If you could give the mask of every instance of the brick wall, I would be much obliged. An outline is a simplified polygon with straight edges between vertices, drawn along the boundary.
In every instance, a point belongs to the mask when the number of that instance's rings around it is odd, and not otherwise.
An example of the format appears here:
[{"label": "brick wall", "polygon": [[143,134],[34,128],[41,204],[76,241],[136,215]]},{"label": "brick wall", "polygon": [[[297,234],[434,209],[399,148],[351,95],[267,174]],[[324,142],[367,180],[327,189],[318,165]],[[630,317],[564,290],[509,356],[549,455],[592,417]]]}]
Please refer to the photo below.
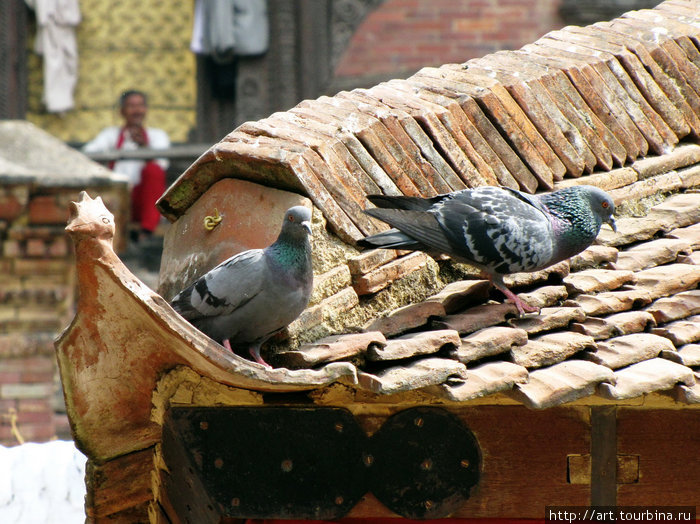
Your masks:
[{"label": "brick wall", "polygon": [[[53,342],[54,338],[69,322],[73,315],[75,299],[75,279],[71,245],[64,230],[68,214],[68,202],[77,200],[78,190],[71,188],[55,188],[37,187],[32,184],[0,185],[0,445],[18,444],[18,436],[27,441],[45,441],[58,436],[69,436],[66,416],[59,413],[62,396],[58,377]],[[100,194],[118,218],[124,216],[125,193],[121,185],[111,189],[97,188],[87,189],[92,195]]]},{"label": "brick wall", "polygon": [[364,19],[335,70],[336,78],[351,77],[406,76],[425,66],[438,66],[449,62],[459,63],[497,50],[518,48],[563,25],[557,13],[561,0],[388,0]]}]

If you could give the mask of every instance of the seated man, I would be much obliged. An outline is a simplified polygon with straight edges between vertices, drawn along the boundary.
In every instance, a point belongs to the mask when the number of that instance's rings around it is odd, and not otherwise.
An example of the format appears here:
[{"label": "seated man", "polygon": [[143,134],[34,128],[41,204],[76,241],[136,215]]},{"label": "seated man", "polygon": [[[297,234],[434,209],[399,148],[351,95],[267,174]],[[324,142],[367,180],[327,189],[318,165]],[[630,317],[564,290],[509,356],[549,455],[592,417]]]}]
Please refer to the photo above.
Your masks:
[{"label": "seated man", "polygon": [[[99,152],[112,149],[132,150],[141,147],[147,147],[155,149],[166,149],[170,147],[170,141],[166,132],[160,129],[143,126],[147,111],[147,97],[145,93],[135,90],[130,90],[123,93],[119,99],[120,111],[125,123],[121,127],[113,126],[105,128],[92,140],[83,146],[83,152]],[[118,173],[126,175],[132,188],[132,219],[140,225],[140,237],[150,236],[159,223],[160,215],[154,204],[165,190],[166,177],[165,171],[169,165],[167,159],[141,160],[125,159],[110,163],[109,168]]]}]

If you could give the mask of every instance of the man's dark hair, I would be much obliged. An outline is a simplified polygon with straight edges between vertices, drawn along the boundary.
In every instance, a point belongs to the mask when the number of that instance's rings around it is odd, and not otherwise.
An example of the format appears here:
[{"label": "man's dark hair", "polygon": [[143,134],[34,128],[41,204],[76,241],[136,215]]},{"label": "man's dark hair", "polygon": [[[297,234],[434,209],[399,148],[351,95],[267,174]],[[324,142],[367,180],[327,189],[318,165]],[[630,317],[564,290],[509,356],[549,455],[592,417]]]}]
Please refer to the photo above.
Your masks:
[{"label": "man's dark hair", "polygon": [[134,89],[124,91],[120,96],[119,101],[119,107],[123,109],[126,99],[133,95],[137,95],[141,96],[144,100],[147,106],[148,104],[148,99],[146,94],[142,91]]}]

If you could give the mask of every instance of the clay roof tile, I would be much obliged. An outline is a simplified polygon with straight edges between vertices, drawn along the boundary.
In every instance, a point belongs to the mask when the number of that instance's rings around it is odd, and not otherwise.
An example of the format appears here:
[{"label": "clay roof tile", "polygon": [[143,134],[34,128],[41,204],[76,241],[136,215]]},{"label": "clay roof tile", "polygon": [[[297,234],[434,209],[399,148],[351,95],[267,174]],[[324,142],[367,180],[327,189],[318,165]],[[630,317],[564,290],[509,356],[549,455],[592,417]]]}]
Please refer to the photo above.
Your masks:
[{"label": "clay roof tile", "polygon": [[532,409],[542,409],[569,402],[592,395],[599,384],[611,385],[615,383],[615,376],[612,370],[604,366],[581,360],[569,360],[552,366],[530,372],[528,383],[517,385],[510,395]]},{"label": "clay roof tile", "polygon": [[670,389],[680,382],[686,386],[695,386],[695,378],[690,368],[663,358],[654,358],[649,360],[645,360],[619,370],[615,372],[616,384],[599,384],[597,393],[606,398],[616,400],[621,400],[633,398],[646,394]]}]

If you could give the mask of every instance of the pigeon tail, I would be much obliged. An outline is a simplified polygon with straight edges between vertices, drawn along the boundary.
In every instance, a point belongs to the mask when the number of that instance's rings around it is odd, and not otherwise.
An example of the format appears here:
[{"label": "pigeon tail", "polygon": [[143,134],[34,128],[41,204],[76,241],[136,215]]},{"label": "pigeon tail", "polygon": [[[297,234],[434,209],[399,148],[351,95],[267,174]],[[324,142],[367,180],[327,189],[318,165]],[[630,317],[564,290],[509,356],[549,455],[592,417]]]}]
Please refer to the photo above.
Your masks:
[{"label": "pigeon tail", "polygon": [[421,250],[427,247],[395,228],[384,232],[369,236],[357,242],[358,246],[369,248],[398,249]]},{"label": "pigeon tail", "polygon": [[441,201],[447,195],[439,195],[435,197],[429,198],[402,196],[376,195],[368,195],[368,200],[379,208],[392,209],[398,209],[422,211],[427,211],[435,204]]}]

